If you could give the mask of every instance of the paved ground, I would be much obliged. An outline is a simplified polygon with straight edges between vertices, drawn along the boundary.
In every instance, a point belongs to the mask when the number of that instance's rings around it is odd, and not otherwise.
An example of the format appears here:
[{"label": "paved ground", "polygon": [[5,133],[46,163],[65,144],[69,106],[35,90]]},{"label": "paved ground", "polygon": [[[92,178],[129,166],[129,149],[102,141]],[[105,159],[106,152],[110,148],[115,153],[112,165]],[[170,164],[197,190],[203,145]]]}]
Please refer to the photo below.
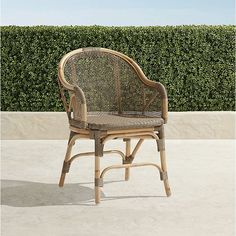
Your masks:
[{"label": "paved ground", "polygon": [[[96,207],[93,201],[93,158],[85,157],[75,161],[67,178],[65,188],[59,189],[57,185],[67,141],[2,141],[2,236],[98,236],[102,235],[116,236],[155,236],[159,235],[168,236],[234,236],[234,205],[235,141],[229,140],[172,140],[167,142],[167,154],[169,170],[169,177],[173,195],[169,198],[165,197],[163,184],[159,179],[159,175],[155,169],[151,167],[135,168],[131,170],[131,178],[128,182],[124,182],[124,170],[111,170],[105,177],[105,185],[102,190],[102,202]],[[145,141],[137,156],[136,162],[144,160],[149,161],[159,161],[155,152],[156,148],[154,141]],[[81,151],[87,151],[93,147],[93,142],[83,140],[74,148]],[[112,163],[120,163],[120,157],[114,156],[107,156],[102,159],[102,167]],[[111,141],[107,148],[118,146],[124,148],[123,141]]]}]

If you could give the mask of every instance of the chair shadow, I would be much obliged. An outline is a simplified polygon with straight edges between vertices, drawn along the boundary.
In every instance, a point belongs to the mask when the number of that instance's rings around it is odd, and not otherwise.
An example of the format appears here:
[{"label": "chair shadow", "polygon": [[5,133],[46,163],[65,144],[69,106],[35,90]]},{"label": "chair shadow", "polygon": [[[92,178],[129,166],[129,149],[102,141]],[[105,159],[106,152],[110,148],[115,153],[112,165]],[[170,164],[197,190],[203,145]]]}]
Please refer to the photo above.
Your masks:
[{"label": "chair shadow", "polygon": [[[1,205],[5,205],[15,207],[30,207],[47,206],[70,205],[79,205],[94,206],[94,189],[89,187],[81,186],[80,184],[76,183],[71,184],[67,183],[63,188],[59,188],[57,184],[53,184],[34,182],[27,181],[9,180],[3,179],[5,180],[1,180]],[[119,199],[132,198],[141,198],[164,197],[162,196],[112,196],[106,197],[101,189],[101,195],[102,201],[107,201]],[[116,181],[109,181],[105,183],[118,182]]]},{"label": "chair shadow", "polygon": [[[63,188],[59,188],[57,184],[52,184],[35,182],[12,180],[1,180],[1,205],[6,205],[16,207],[31,207],[44,206],[67,205],[78,205],[90,200],[94,200],[94,190],[95,189],[83,186],[77,183],[69,184],[67,183]],[[101,197],[105,197],[102,191],[101,193]]]}]

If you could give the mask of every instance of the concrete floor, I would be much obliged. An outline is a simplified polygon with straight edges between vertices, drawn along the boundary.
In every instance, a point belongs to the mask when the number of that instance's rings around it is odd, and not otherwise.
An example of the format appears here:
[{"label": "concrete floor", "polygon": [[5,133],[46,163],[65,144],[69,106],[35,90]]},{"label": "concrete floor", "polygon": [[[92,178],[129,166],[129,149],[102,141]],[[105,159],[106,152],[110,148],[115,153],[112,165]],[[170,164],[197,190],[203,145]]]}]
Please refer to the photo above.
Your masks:
[{"label": "concrete floor", "polygon": [[[167,149],[167,157],[172,194],[170,198],[165,197],[163,184],[160,180],[156,169],[149,167],[135,168],[131,170],[131,179],[127,182],[123,181],[124,177],[124,170],[111,170],[105,177],[105,184],[102,190],[102,203],[95,207],[93,199],[93,170],[94,162],[92,157],[84,157],[74,162],[66,179],[66,184],[64,188],[59,188],[57,184],[66,147],[66,141],[41,141],[2,141],[2,236],[95,236],[106,235],[111,236],[115,235],[120,236],[155,236],[159,235],[168,236],[233,236],[235,227],[234,203],[235,185],[234,179],[235,169],[235,141],[231,140],[168,140],[166,145]],[[145,141],[137,156],[136,162],[141,161],[157,161],[155,141]],[[81,151],[93,150],[93,141],[83,140],[79,143],[74,148]],[[111,164],[120,163],[120,157],[108,155],[102,159],[102,167]],[[105,148],[119,147],[124,149],[124,143],[120,141],[111,141]]]}]

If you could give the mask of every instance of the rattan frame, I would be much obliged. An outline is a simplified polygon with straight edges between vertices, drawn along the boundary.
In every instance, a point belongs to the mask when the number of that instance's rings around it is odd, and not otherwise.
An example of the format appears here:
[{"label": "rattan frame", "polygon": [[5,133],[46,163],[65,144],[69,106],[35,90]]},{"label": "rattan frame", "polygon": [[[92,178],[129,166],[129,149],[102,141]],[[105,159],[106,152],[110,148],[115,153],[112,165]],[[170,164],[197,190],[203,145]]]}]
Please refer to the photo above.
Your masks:
[{"label": "rattan frame", "polygon": [[[165,191],[167,196],[171,195],[168,179],[165,151],[165,145],[164,126],[149,128],[109,130],[94,130],[86,128],[78,128],[70,125],[70,136],[59,183],[60,188],[64,185],[65,177],[69,171],[71,163],[76,159],[83,156],[88,156],[95,155],[95,202],[96,204],[100,202],[100,189],[103,185],[103,179],[106,172],[111,169],[125,168],[125,180],[128,181],[130,174],[130,168],[142,166],[153,166],[157,168],[160,174],[160,178],[164,183]],[[161,114],[165,124],[167,122],[168,112],[168,100],[165,88],[161,83],[149,80],[144,74],[139,66],[129,57],[119,52],[103,48],[81,48],[68,53],[61,60],[58,67],[58,80],[62,98],[69,120],[71,119],[71,112],[80,113],[80,119],[83,123],[87,121],[87,116],[86,97],[82,90],[78,87],[75,87],[68,83],[64,77],[64,66],[68,59],[74,55],[88,50],[92,51],[93,50],[104,52],[117,56],[126,61],[133,69],[137,74],[139,79],[147,86],[152,87],[157,89],[161,95],[162,103]],[[147,137],[155,140],[157,144],[158,150],[160,153],[160,166],[154,163],[133,163],[136,154],[143,142]],[[71,156],[71,151],[76,140],[81,138],[94,139],[95,141],[95,151],[93,152],[81,153]],[[122,164],[110,166],[101,171],[100,168],[100,157],[108,153],[115,153],[122,157]],[[116,139],[121,137],[126,144],[126,149],[125,153],[118,150],[103,150],[106,142],[112,139]],[[132,152],[130,143],[132,138],[139,139],[139,140]],[[70,97],[70,101],[69,105],[67,104],[64,93],[65,90],[69,91]],[[76,98],[80,98],[80,105],[76,104]]]}]

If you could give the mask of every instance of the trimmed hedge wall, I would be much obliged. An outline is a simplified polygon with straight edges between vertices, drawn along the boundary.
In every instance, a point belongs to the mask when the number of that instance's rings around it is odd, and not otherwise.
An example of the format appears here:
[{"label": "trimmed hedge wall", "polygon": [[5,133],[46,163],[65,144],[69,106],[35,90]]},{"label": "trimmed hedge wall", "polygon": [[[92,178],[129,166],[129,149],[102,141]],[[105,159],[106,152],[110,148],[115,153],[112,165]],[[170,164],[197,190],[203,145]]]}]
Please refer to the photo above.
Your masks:
[{"label": "trimmed hedge wall", "polygon": [[59,92],[57,82],[57,64],[65,53],[78,48],[92,46],[109,48],[126,54],[135,60],[141,67],[149,79],[159,81],[166,86],[168,94],[170,111],[192,111],[235,110],[235,69],[234,65],[235,61],[234,42],[235,30],[234,26],[203,26],[127,27],[79,26],[66,26],[62,27],[46,26],[26,27],[6,26],[1,28],[2,43],[1,48],[2,64],[1,81],[2,91],[1,96],[2,110],[7,111],[63,111],[62,103],[59,97]]}]

